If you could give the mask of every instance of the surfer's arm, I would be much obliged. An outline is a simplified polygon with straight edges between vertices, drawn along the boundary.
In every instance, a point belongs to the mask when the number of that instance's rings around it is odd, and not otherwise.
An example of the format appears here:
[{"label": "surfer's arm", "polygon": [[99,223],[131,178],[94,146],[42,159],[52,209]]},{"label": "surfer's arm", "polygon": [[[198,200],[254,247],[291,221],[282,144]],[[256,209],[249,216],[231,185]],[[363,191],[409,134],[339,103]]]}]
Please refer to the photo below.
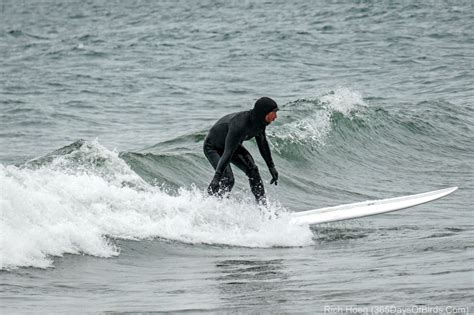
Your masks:
[{"label": "surfer's arm", "polygon": [[240,128],[234,124],[230,124],[228,132],[225,141],[225,146],[223,154],[220,159],[216,168],[215,175],[220,178],[222,175],[225,169],[229,164],[232,156],[237,148],[241,143],[243,139],[241,132],[239,132]]},{"label": "surfer's arm", "polygon": [[267,139],[266,140],[266,135],[265,131],[261,131],[263,132],[259,134],[255,137],[258,147],[259,151],[261,155],[265,161],[269,169],[275,167],[274,163],[272,159],[271,153]]},{"label": "surfer's arm", "polygon": [[265,131],[262,131],[262,133],[256,136],[256,140],[259,150],[267,165],[271,174],[272,178],[272,179],[269,184],[273,184],[277,185],[278,181],[278,172],[276,169],[271,156],[271,152],[266,137]]}]

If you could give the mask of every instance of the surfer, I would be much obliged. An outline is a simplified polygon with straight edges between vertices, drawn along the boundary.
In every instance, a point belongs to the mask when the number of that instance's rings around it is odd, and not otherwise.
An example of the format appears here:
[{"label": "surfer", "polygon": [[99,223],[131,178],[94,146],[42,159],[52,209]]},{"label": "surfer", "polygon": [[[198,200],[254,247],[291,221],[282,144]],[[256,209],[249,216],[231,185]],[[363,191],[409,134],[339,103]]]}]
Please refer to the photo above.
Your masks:
[{"label": "surfer", "polygon": [[256,101],[253,109],[229,114],[219,119],[210,130],[204,142],[203,148],[205,155],[215,170],[214,176],[208,188],[208,193],[211,195],[222,196],[231,191],[234,185],[234,176],[230,164],[231,163],[243,171],[247,176],[249,180],[251,190],[259,204],[266,205],[266,198],[263,183],[257,166],[252,156],[242,145],[243,141],[249,140],[255,137],[259,150],[269,169],[272,179],[270,183],[277,185],[278,181],[278,173],[273,162],[265,131],[267,126],[273,122],[277,117],[278,106],[276,102],[270,98],[266,97],[262,97]]}]

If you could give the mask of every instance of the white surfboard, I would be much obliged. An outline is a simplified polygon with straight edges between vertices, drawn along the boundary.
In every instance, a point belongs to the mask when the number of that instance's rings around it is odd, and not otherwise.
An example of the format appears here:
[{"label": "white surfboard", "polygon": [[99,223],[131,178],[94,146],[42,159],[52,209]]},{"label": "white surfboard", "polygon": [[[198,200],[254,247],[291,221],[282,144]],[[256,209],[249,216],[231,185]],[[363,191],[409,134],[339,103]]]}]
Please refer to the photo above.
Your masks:
[{"label": "white surfboard", "polygon": [[432,201],[443,197],[455,191],[458,187],[452,187],[444,189],[418,194],[380,200],[376,200],[360,202],[355,203],[317,209],[300,212],[292,213],[291,223],[299,225],[308,224],[310,225],[330,222],[357,218],[395,211],[411,207]]}]

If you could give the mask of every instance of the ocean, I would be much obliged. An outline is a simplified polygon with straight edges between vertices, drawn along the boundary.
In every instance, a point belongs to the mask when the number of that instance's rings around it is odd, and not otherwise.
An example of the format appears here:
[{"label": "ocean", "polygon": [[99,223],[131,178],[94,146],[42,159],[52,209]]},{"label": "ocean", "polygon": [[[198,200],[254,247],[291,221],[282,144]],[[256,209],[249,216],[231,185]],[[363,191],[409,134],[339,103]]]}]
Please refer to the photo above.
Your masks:
[{"label": "ocean", "polygon": [[[473,310],[474,274],[474,175],[474,6],[472,1],[141,1],[107,1],[3,0],[0,5],[0,306],[3,313],[141,313],[166,312],[372,314],[392,313],[465,314]],[[224,114],[251,109],[255,101],[262,96],[272,97],[279,105],[278,119],[266,129],[279,178],[278,186],[269,185],[271,177],[253,139],[244,144],[256,161],[265,184],[269,205],[267,210],[257,207],[244,174],[235,169],[236,185],[227,199],[207,198],[206,189],[214,174],[201,146],[209,128]],[[458,185],[458,191],[440,200],[398,212],[313,226],[288,225],[289,213],[328,206],[419,193]]]}]

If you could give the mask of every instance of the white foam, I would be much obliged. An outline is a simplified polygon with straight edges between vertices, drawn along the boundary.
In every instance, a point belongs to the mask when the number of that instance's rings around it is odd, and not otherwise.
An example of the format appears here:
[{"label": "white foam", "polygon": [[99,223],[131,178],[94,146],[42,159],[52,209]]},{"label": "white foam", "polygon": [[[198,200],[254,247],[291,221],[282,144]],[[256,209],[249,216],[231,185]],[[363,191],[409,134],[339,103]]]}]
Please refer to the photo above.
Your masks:
[{"label": "white foam", "polygon": [[338,88],[331,92],[326,94],[320,97],[319,99],[328,110],[337,112],[341,113],[346,116],[349,116],[351,112],[360,106],[367,106],[363,99],[361,93],[352,90],[347,88]]},{"label": "white foam", "polygon": [[50,165],[35,169],[29,169],[0,165],[0,208],[1,212],[0,231],[0,268],[5,269],[26,266],[43,268],[52,266],[52,256],[60,256],[66,253],[77,254],[81,253],[102,257],[110,257],[119,254],[120,249],[115,247],[109,238],[140,239],[159,237],[191,243],[221,244],[254,247],[291,246],[313,245],[312,234],[309,228],[287,224],[290,218],[280,206],[270,206],[271,211],[281,211],[278,221],[269,219],[270,213],[262,213],[251,201],[227,199],[221,201],[203,196],[198,189],[182,189],[177,195],[170,195],[158,188],[147,184],[136,174],[115,153],[106,149],[95,141],[66,156],[57,157]]}]

